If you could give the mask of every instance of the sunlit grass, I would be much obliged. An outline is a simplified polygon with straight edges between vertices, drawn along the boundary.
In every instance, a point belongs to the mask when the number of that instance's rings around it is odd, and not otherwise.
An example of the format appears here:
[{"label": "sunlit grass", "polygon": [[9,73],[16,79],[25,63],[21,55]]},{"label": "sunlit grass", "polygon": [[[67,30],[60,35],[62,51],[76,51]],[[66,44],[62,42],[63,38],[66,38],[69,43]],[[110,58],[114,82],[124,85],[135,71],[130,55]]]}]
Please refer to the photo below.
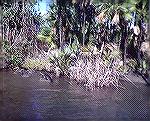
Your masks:
[{"label": "sunlit grass", "polygon": [[49,61],[49,60],[42,59],[36,58],[27,58],[24,63],[23,66],[24,67],[28,68],[29,69],[33,69],[40,70],[45,69],[50,71],[51,70],[53,66],[52,65]]}]

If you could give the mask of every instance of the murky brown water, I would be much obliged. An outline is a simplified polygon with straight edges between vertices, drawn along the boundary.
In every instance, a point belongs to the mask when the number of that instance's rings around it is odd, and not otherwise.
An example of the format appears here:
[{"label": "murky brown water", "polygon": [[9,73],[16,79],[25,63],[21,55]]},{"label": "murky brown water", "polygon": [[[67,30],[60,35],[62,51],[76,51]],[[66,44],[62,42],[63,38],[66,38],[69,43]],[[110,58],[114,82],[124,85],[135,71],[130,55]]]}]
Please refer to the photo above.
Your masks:
[{"label": "murky brown water", "polygon": [[19,74],[15,74],[10,71],[1,71],[0,74],[0,121],[133,121],[131,120],[138,121],[150,121],[150,87],[145,86],[145,84],[141,83],[136,83],[137,88],[131,84],[126,82],[122,82],[123,86],[127,89],[118,88],[118,89],[113,88],[109,88],[97,89],[93,91],[88,91],[83,87],[73,82],[68,82],[66,78],[56,79],[52,82],[40,80],[39,72],[34,72],[31,77],[22,78]]}]

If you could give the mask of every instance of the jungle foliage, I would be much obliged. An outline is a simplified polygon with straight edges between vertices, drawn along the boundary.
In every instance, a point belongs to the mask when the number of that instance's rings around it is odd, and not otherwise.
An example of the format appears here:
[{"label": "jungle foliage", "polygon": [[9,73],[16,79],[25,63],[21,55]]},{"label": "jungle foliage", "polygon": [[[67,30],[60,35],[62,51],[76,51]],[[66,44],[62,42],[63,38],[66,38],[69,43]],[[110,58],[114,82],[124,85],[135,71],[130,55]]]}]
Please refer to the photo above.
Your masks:
[{"label": "jungle foliage", "polygon": [[116,47],[121,59],[119,60],[123,62],[123,68],[126,69],[129,67],[134,70],[138,70],[146,75],[149,68],[149,63],[146,58],[145,54],[141,50],[142,43],[148,40],[147,32],[148,14],[148,0],[124,0],[126,1],[118,0],[109,0],[103,1],[93,0],[55,0],[49,7],[48,13],[44,16],[37,14],[34,5],[37,1],[27,0],[21,0],[15,3],[10,1],[5,1],[3,4],[3,19],[2,17],[3,25],[3,46],[5,55],[5,59],[8,65],[21,66],[26,58],[29,56],[31,57],[36,56],[40,54],[47,53],[53,49],[58,50],[58,53],[52,56],[49,56],[49,61],[58,67],[61,71],[63,73],[67,74],[67,72],[62,70],[69,70],[72,58],[71,55],[74,54],[78,58],[82,52],[94,53],[94,48],[97,48],[96,52],[100,53],[102,58],[103,56],[106,61],[110,61],[110,56],[113,54],[107,49],[108,45],[113,47],[108,48],[114,52]]}]

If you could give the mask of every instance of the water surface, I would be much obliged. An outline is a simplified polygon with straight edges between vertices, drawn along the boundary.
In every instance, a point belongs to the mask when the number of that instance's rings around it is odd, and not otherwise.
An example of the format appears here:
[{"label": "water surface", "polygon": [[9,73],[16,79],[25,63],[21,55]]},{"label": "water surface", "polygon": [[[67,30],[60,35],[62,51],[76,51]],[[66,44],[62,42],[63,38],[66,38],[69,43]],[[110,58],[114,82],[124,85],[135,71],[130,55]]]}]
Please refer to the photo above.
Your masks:
[{"label": "water surface", "polygon": [[83,87],[74,83],[63,77],[59,79],[54,79],[53,82],[48,81],[40,80],[39,72],[34,72],[30,77],[22,78],[19,74],[15,74],[11,71],[1,71],[0,74],[0,121],[133,121],[131,120],[138,121],[150,121],[150,87],[146,87],[144,83],[135,82],[138,88],[131,84],[127,82],[122,82],[122,86],[127,89],[117,88],[109,88],[97,89],[93,91],[88,91]]}]

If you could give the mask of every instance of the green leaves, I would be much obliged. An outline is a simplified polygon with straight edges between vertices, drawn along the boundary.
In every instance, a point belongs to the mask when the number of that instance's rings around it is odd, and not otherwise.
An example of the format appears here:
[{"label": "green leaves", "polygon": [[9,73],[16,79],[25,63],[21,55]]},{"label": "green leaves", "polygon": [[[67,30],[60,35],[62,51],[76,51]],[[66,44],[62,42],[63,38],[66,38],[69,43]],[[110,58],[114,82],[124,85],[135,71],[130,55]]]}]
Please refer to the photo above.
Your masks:
[{"label": "green leaves", "polygon": [[126,0],[126,3],[133,5],[139,4],[138,3],[142,0]]},{"label": "green leaves", "polygon": [[47,27],[43,27],[41,31],[41,34],[45,36],[50,36],[51,28]]},{"label": "green leaves", "polygon": [[18,55],[11,55],[11,58],[10,59],[12,64],[16,66],[20,65],[21,63],[22,65],[22,58]]},{"label": "green leaves", "polygon": [[133,17],[132,16],[130,13],[126,13],[125,16],[126,20],[127,20],[131,21]]}]

